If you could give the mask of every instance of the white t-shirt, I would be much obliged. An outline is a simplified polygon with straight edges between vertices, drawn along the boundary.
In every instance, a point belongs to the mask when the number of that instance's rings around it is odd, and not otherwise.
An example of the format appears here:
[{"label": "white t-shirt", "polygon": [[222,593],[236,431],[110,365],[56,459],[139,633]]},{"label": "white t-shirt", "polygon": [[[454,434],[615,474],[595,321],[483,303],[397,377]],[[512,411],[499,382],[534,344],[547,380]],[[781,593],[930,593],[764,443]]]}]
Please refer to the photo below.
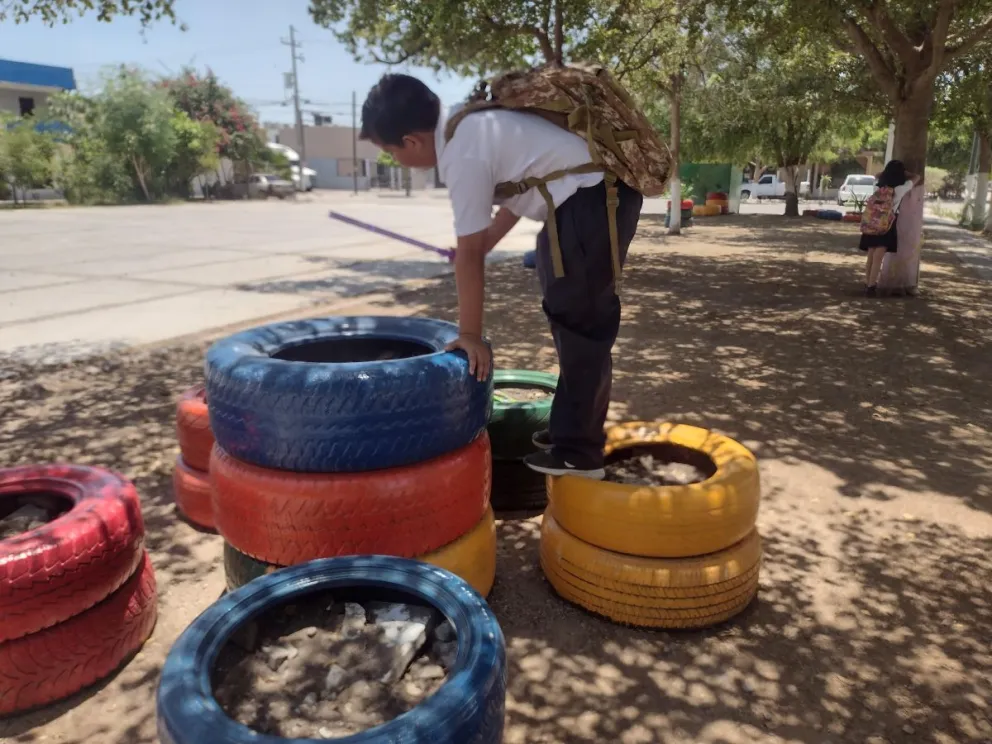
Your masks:
[{"label": "white t-shirt", "polygon": [[899,186],[894,187],[894,195],[893,199],[894,209],[894,213],[899,214],[899,207],[903,198],[911,191],[914,186],[914,182],[910,179],[903,184]]},{"label": "white t-shirt", "polygon": [[[455,232],[458,237],[479,233],[491,225],[495,186],[502,182],[516,182],[528,177],[543,177],[555,171],[589,163],[591,159],[586,140],[534,114],[498,109],[472,113],[461,120],[450,142],[445,143],[444,134],[447,118],[460,107],[454,107],[440,116],[435,136],[439,176],[447,186],[454,213]],[[516,215],[542,222],[547,220],[547,205],[537,188],[499,203]],[[581,188],[594,186],[603,180],[603,173],[572,175],[549,182],[548,189],[556,208]]]}]

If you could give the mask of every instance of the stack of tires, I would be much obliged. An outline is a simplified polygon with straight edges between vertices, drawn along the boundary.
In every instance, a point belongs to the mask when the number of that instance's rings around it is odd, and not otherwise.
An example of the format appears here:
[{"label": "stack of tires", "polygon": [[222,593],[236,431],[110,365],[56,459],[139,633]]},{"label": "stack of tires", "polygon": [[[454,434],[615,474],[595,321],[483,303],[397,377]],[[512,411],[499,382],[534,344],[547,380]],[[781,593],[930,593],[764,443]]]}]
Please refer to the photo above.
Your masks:
[{"label": "stack of tires", "polygon": [[724,192],[710,192],[706,194],[705,206],[711,209],[715,208],[718,210],[715,214],[727,214],[729,211],[729,196]]},{"label": "stack of tires", "polygon": [[211,487],[209,477],[209,463],[214,440],[210,425],[205,387],[201,385],[185,391],[177,402],[176,427],[180,451],[174,467],[173,480],[176,506],[182,516],[197,527],[208,530],[214,529],[211,499]]},{"label": "stack of tires", "polygon": [[229,589],[278,568],[326,557],[374,554],[413,558],[451,570],[487,596],[495,577],[495,521],[490,505],[491,455],[486,426],[491,407],[492,377],[481,383],[469,374],[465,355],[444,350],[458,335],[456,325],[424,318],[359,317],[318,319],[275,324],[236,334],[213,345],[206,357],[206,387],[211,425],[216,441],[210,463],[214,524],[225,540],[225,565]]},{"label": "stack of tires", "polygon": [[708,475],[703,481],[683,486],[642,486],[565,476],[549,480],[550,503],[542,524],[541,562],[545,575],[558,594],[592,612],[627,625],[663,628],[699,628],[723,622],[742,611],[757,594],[762,542],[754,526],[761,496],[756,459],[744,446],[724,436],[693,426],[639,422],[614,427],[608,432],[607,463],[634,448],[664,448]]},{"label": "stack of tires", "polygon": [[[533,437],[537,432],[548,429],[553,398],[557,385],[557,376],[543,372],[523,370],[499,370],[494,373],[493,407],[488,427],[493,459],[492,506],[496,512],[543,511],[547,504],[545,477],[524,465],[523,458],[535,451]],[[512,391],[533,391],[538,394],[532,399],[514,397]]]},{"label": "stack of tires", "polygon": [[0,541],[0,716],[31,709],[70,695],[110,675],[144,644],[154,629],[157,609],[154,571],[144,548],[144,529],[138,496],[132,484],[119,475],[101,469],[68,465],[25,466],[0,470],[0,519],[17,520],[20,513],[34,515],[23,519],[33,527]]},{"label": "stack of tires", "polygon": [[[690,226],[692,221],[694,202],[690,199],[685,199],[680,202],[680,209],[681,213],[680,222],[681,226]],[[672,203],[669,199],[666,206],[665,227],[669,227]]]}]

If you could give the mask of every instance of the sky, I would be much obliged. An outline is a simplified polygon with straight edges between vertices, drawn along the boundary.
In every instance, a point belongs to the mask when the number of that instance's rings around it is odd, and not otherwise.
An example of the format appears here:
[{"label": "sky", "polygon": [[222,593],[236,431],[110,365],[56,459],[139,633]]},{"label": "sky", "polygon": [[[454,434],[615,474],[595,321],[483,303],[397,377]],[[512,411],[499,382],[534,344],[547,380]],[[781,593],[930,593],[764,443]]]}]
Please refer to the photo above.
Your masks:
[{"label": "sky", "polygon": [[[293,122],[293,106],[279,103],[287,98],[283,76],[291,67],[290,48],[279,41],[289,39],[289,26],[294,25],[304,61],[297,64],[301,98],[313,102],[301,105],[305,112],[316,111],[333,116],[333,123],[351,126],[351,93],[356,92],[359,109],[368,90],[388,67],[356,62],[330,31],[315,25],[308,14],[308,0],[176,0],[176,18],[187,26],[186,32],[166,21],[150,25],[143,34],[139,20],[120,16],[109,23],[98,22],[94,13],[51,28],[37,21],[16,25],[10,20],[0,23],[0,56],[10,60],[73,67],[80,90],[96,85],[102,67],[122,63],[139,65],[155,75],[166,75],[190,64],[201,70],[210,67],[235,93],[255,108],[263,122]],[[418,76],[430,85],[448,105],[464,98],[473,88],[473,81],[408,66],[393,69]],[[312,124],[312,118],[305,114],[305,121]]]}]

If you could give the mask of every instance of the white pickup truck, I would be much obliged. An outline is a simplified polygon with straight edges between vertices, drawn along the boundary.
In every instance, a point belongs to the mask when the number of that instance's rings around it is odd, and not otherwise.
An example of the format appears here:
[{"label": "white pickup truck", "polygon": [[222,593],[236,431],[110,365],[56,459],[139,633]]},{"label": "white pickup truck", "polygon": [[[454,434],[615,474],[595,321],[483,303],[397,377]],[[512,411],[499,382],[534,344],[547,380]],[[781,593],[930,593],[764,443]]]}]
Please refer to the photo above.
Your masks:
[{"label": "white pickup truck", "polygon": [[742,184],[741,189],[741,196],[742,202],[754,197],[760,200],[766,198],[773,198],[780,199],[785,197],[785,183],[773,174],[766,174],[761,176],[757,181],[753,181]]}]

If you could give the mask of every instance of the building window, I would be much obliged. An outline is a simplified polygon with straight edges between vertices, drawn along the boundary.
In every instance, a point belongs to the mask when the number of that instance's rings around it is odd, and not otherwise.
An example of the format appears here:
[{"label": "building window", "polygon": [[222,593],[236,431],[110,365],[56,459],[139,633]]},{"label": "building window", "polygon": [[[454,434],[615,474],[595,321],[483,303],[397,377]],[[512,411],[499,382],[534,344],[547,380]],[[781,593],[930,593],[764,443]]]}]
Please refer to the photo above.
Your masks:
[{"label": "building window", "polygon": [[35,107],[35,102],[33,97],[18,97],[19,104],[20,116],[25,117],[33,115]]}]

